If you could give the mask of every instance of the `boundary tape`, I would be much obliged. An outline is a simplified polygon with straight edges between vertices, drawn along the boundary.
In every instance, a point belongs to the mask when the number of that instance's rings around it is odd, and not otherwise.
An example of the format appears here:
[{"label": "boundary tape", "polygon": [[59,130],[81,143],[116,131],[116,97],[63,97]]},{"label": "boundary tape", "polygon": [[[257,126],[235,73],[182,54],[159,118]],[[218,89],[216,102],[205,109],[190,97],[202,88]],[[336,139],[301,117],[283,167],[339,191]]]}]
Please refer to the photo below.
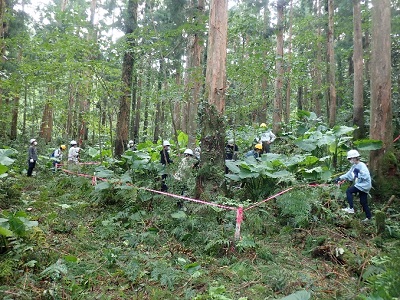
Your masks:
[{"label": "boundary tape", "polygon": [[[236,221],[235,234],[234,236],[235,240],[240,240],[240,232],[241,224],[244,218],[244,212],[259,206],[260,205],[281,195],[286,193],[296,188],[303,187],[309,187],[326,186],[329,184],[310,184],[304,185],[294,186],[281,191],[263,200],[256,203],[245,208],[241,205],[238,207],[228,206],[206,201],[192,198],[184,196],[160,191],[148,188],[132,186],[136,187],[136,188],[163,195],[174,198],[176,198],[206,205],[218,207],[222,209],[231,210],[236,210]],[[92,185],[97,185],[97,179],[108,183],[108,179],[97,177],[95,173],[92,175],[75,172],[69,170],[63,169],[59,169],[68,174],[70,174],[90,178],[92,178]]]}]

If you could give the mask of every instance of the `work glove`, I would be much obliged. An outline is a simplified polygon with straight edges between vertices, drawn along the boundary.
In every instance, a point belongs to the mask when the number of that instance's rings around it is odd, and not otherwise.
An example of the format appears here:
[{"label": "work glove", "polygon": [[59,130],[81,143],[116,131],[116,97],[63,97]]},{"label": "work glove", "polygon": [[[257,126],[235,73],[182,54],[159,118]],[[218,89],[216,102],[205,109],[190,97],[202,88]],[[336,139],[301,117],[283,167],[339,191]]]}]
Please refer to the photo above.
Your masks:
[{"label": "work glove", "polygon": [[338,177],[336,178],[332,181],[336,184],[340,182],[341,181],[340,177]]},{"label": "work glove", "polygon": [[32,163],[34,162],[34,159],[31,159],[29,160],[31,164]]},{"label": "work glove", "polygon": [[358,177],[360,170],[357,168],[356,167],[353,171],[354,173],[354,177],[357,178],[358,178]]}]

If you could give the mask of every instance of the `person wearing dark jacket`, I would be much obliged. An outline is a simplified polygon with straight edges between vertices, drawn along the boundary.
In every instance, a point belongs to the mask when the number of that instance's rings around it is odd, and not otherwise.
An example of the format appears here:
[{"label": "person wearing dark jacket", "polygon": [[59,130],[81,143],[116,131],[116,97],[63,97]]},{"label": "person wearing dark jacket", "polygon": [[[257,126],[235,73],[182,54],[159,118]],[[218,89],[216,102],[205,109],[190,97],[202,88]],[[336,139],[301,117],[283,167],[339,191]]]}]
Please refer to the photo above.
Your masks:
[{"label": "person wearing dark jacket", "polygon": [[38,158],[36,146],[37,144],[36,139],[31,139],[30,141],[30,145],[28,151],[28,168],[27,175],[28,177],[32,176],[33,170],[35,168]]},{"label": "person wearing dark jacket", "polygon": [[166,183],[167,174],[166,169],[168,165],[173,163],[173,162],[170,158],[169,153],[170,149],[170,145],[169,141],[165,140],[164,142],[163,140],[163,148],[160,152],[160,161],[164,168],[164,171],[161,177],[161,191],[167,192],[168,191],[168,187]]}]

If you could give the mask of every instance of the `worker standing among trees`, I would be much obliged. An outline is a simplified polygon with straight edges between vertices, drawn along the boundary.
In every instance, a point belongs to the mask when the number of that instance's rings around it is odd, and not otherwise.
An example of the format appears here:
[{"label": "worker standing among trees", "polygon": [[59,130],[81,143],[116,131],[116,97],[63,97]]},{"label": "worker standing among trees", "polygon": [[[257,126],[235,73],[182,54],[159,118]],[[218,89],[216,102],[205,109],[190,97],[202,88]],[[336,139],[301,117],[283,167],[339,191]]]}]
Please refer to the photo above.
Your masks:
[{"label": "worker standing among trees", "polygon": [[340,183],[345,180],[352,181],[354,182],[354,185],[350,186],[346,191],[347,200],[349,205],[350,206],[341,210],[354,215],[353,194],[359,194],[361,204],[366,215],[366,219],[363,220],[364,223],[370,220],[372,216],[368,204],[367,198],[370,190],[372,186],[370,173],[365,163],[361,162],[359,152],[356,150],[350,150],[347,154],[347,158],[352,165],[348,172],[346,174],[342,175],[334,180],[336,183]]},{"label": "worker standing among trees", "polygon": [[169,164],[173,163],[173,162],[170,158],[169,154],[170,150],[170,144],[168,140],[164,140],[166,141],[163,141],[163,148],[160,152],[160,162],[163,166],[163,172],[161,178],[161,191],[167,192],[168,191],[168,187],[166,183],[166,179],[168,175],[167,172],[167,168]]},{"label": "worker standing among trees", "polygon": [[270,144],[275,141],[276,137],[274,133],[270,130],[272,129],[267,129],[267,127],[266,123],[261,123],[260,126],[261,129],[265,130],[260,136],[258,139],[258,143],[262,144],[263,152],[261,153],[269,153],[270,151]]},{"label": "worker standing among trees", "polygon": [[33,170],[35,168],[37,160],[38,160],[37,147],[36,149],[37,143],[36,139],[31,139],[30,141],[30,145],[28,151],[28,168],[27,175],[28,177],[32,176]]}]

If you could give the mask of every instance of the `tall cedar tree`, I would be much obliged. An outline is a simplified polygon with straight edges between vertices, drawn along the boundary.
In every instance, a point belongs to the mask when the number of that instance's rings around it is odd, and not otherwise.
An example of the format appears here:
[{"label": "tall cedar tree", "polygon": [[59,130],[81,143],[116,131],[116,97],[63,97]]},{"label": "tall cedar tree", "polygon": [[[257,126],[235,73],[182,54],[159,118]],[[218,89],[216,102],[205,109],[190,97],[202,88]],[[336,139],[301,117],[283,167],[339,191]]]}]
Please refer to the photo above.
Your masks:
[{"label": "tall cedar tree", "polygon": [[371,139],[383,140],[383,147],[379,150],[371,151],[370,160],[370,169],[375,175],[380,176],[386,170],[382,170],[384,155],[391,150],[393,145],[392,120],[393,116],[392,112],[391,93],[391,13],[390,0],[372,0],[373,8],[372,8],[371,67],[371,94],[370,135]]},{"label": "tall cedar tree", "polygon": [[[202,168],[205,170],[199,173],[204,174],[198,177],[197,186],[197,196],[201,194],[206,197],[212,197],[213,192],[218,189],[223,179],[224,161],[225,163],[224,152],[225,129],[224,122],[224,117],[226,93],[226,72],[227,38],[228,4],[228,0],[213,0],[210,5],[209,22],[209,29],[206,76],[205,95],[206,103],[203,103],[201,114],[201,128],[202,136],[201,140],[202,156]],[[202,193],[203,189],[208,193]]]},{"label": "tall cedar tree", "polygon": [[116,131],[115,152],[115,156],[120,157],[124,151],[128,139],[128,131],[129,127],[132,85],[132,74],[135,60],[134,53],[135,41],[131,35],[137,26],[137,14],[138,4],[137,0],[129,0],[126,10],[125,29],[125,34],[128,46],[123,58],[122,73],[122,94],[120,98],[119,112],[118,114]]}]

